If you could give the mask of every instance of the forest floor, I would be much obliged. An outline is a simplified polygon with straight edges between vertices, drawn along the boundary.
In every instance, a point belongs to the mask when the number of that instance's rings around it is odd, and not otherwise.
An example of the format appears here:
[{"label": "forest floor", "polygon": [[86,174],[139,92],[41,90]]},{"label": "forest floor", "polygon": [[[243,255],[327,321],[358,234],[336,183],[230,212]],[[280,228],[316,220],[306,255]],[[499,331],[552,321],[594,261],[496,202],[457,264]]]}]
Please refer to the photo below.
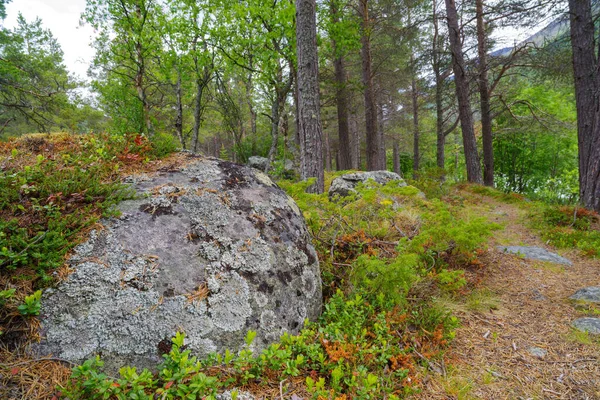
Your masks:
[{"label": "forest floor", "polygon": [[[498,246],[518,245],[543,247],[554,252],[529,226],[528,211],[519,205],[507,204],[487,196],[462,193],[467,199],[466,207],[480,215],[487,215],[490,221],[501,224],[503,228],[497,231],[489,243],[489,249],[483,260],[486,266],[478,286],[464,302],[448,301],[444,302],[461,321],[461,327],[457,329],[455,338],[444,358],[444,363],[439,363],[432,369],[438,371],[425,380],[423,391],[415,398],[422,399],[600,399],[600,341],[573,329],[570,322],[580,317],[597,315],[599,310],[590,305],[577,304],[568,298],[578,289],[600,284],[600,260],[587,259],[577,250],[561,251],[561,255],[572,261],[572,267],[529,260],[497,250]],[[536,356],[531,352],[537,351],[543,353]]]}]

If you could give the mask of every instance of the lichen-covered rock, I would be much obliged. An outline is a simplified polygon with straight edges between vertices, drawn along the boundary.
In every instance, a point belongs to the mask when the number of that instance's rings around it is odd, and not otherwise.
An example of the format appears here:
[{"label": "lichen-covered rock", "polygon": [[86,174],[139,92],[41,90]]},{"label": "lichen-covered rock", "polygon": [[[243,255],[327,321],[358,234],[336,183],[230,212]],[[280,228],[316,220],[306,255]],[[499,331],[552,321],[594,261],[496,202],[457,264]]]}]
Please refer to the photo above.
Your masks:
[{"label": "lichen-covered rock", "polygon": [[165,172],[137,182],[134,186],[141,198],[122,202],[119,206],[121,217],[102,221],[103,228],[91,232],[89,240],[77,247],[69,261],[73,271],[66,281],[44,293],[42,304],[42,342],[32,350],[39,355],[50,354],[77,363],[101,353],[108,369],[114,369],[124,363],[153,368],[161,361],[161,354],[169,351],[171,338],[178,331],[186,332],[186,346],[195,354],[202,355],[227,348],[235,351],[242,348],[248,329],[258,333],[253,345],[257,350],[278,339],[285,332],[297,333],[306,318],[315,319],[321,311],[321,283],[317,255],[310,241],[302,215],[294,201],[258,170],[215,159],[201,159],[180,170]]},{"label": "lichen-covered rock", "polygon": [[570,266],[573,265],[571,261],[557,254],[540,247],[524,246],[499,246],[498,249],[503,252],[508,253],[519,255],[526,259],[528,259]]},{"label": "lichen-covered rock", "polygon": [[585,318],[580,318],[572,322],[572,326],[576,329],[580,331],[587,332],[592,335],[600,335],[600,318],[584,317]]},{"label": "lichen-covered rock", "polygon": [[580,301],[594,303],[600,303],[600,287],[591,286],[591,287],[582,288],[572,295],[569,299]]},{"label": "lichen-covered rock", "polygon": [[252,168],[255,168],[259,170],[264,172],[267,168],[269,162],[268,158],[257,156],[252,156],[248,158],[248,160],[247,165]]},{"label": "lichen-covered rock", "polygon": [[403,179],[397,174],[393,172],[383,170],[381,171],[377,171],[357,172],[343,175],[334,179],[328,192],[329,197],[332,198],[337,195],[337,196],[344,197],[356,193],[355,187],[362,182],[367,182],[371,180],[379,184],[383,185],[391,181],[399,181],[399,187],[407,186]]}]

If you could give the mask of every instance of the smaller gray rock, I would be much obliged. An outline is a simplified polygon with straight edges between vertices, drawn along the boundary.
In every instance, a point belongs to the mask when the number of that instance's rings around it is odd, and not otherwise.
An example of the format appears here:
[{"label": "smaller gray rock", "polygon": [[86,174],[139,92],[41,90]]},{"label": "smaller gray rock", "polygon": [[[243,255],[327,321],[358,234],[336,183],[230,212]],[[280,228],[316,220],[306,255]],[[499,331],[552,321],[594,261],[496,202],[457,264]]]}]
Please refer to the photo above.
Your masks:
[{"label": "smaller gray rock", "polygon": [[535,260],[570,266],[573,265],[571,261],[567,259],[540,247],[520,246],[499,246],[498,249],[503,252],[508,253],[514,254],[521,255],[526,259],[530,259]]},{"label": "smaller gray rock", "polygon": [[538,301],[542,301],[546,300],[546,297],[537,289],[533,289],[531,292],[531,298],[534,300]]},{"label": "smaller gray rock", "polygon": [[249,157],[247,165],[250,167],[260,170],[264,172],[266,170],[269,163],[268,159],[264,157],[256,156],[252,156],[250,157]]},{"label": "smaller gray rock", "polygon": [[382,170],[380,171],[356,172],[340,176],[334,179],[328,192],[329,197],[331,198],[336,195],[343,197],[356,193],[355,187],[360,183],[371,180],[379,184],[383,185],[391,181],[399,181],[399,187],[407,186],[402,177],[395,173],[388,171]]},{"label": "smaller gray rock", "polygon": [[593,303],[600,303],[600,287],[595,287],[587,287],[579,290],[574,294],[569,299],[588,302]]},{"label": "smaller gray rock", "polygon": [[545,357],[547,355],[547,351],[544,349],[537,347],[530,347],[528,350],[528,352],[532,355],[541,359]]},{"label": "smaller gray rock", "polygon": [[572,325],[574,328],[584,332],[588,332],[589,334],[596,335],[600,335],[600,318],[584,317],[585,318],[580,318],[574,321],[573,321]]}]

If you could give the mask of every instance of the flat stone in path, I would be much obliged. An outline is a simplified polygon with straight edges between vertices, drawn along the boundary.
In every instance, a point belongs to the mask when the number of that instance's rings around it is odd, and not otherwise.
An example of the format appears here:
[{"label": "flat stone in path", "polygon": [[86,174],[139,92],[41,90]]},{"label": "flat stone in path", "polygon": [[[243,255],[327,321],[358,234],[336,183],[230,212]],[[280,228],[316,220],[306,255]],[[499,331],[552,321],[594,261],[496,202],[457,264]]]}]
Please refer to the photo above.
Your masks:
[{"label": "flat stone in path", "polygon": [[579,290],[574,294],[569,299],[595,303],[600,303],[600,287],[590,286],[592,287],[587,287]]},{"label": "flat stone in path", "polygon": [[498,249],[504,252],[513,254],[522,255],[525,259],[529,259],[548,262],[570,266],[573,265],[571,261],[567,259],[540,247],[520,246],[499,246]]},{"label": "flat stone in path", "polygon": [[577,329],[581,331],[587,332],[594,335],[600,335],[600,318],[583,317],[585,318],[580,318],[572,322],[572,326]]},{"label": "flat stone in path", "polygon": [[528,350],[530,354],[541,359],[545,357],[547,355],[547,351],[544,349],[537,347],[530,347]]}]

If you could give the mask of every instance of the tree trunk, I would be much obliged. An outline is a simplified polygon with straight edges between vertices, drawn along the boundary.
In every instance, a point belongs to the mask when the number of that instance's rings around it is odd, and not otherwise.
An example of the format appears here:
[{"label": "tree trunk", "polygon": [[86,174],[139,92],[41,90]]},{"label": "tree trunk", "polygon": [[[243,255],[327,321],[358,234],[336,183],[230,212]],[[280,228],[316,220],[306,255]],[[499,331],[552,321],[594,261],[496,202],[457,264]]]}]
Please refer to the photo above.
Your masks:
[{"label": "tree trunk", "polygon": [[412,91],[412,101],[413,123],[413,178],[416,179],[418,178],[419,164],[420,159],[419,144],[419,138],[420,134],[419,129],[418,99],[417,84],[415,77],[413,76],[411,85]]},{"label": "tree trunk", "polygon": [[246,99],[250,115],[251,128],[251,132],[254,138],[257,132],[257,114],[254,108],[254,104],[252,98],[252,74],[249,72],[246,84]]},{"label": "tree trunk", "polygon": [[331,145],[329,135],[328,133],[324,131],[323,133],[325,140],[325,168],[328,172],[332,170],[332,156]]},{"label": "tree trunk", "polygon": [[[196,80],[196,91],[194,115],[193,140],[192,150],[195,154],[198,150],[199,132],[204,110],[202,103],[204,91],[211,77],[211,71],[208,66],[204,66],[201,71],[197,54],[194,54],[194,61]],[[193,48],[194,53],[196,52],[196,42],[198,38],[194,39]]]},{"label": "tree trunk", "polygon": [[381,154],[380,136],[377,129],[377,116],[372,71],[372,66],[370,42],[370,36],[371,26],[368,7],[368,0],[360,0],[360,13],[362,24],[361,42],[362,44],[361,54],[362,62],[362,79],[364,87],[365,116],[366,130],[366,148],[367,170],[385,170],[385,157]]},{"label": "tree trunk", "polygon": [[436,156],[437,166],[442,172],[445,168],[445,146],[446,136],[444,130],[443,89],[443,80],[441,72],[440,57],[441,53],[439,31],[437,5],[437,0],[433,0],[433,25],[434,31],[433,35],[432,58],[432,68],[434,72],[435,80],[436,128],[436,135],[437,141]]},{"label": "tree trunk", "polygon": [[355,170],[359,170],[361,165],[360,156],[360,138],[358,124],[357,116],[355,112],[350,113],[349,129],[350,128],[351,165],[351,169]]},{"label": "tree trunk", "polygon": [[296,0],[296,24],[298,75],[298,103],[302,165],[301,178],[306,179],[313,177],[317,178],[316,184],[309,188],[310,192],[323,193],[324,187],[323,152],[322,146],[323,132],[320,117],[320,103],[318,73],[318,61],[316,31],[316,0]]},{"label": "tree trunk", "polygon": [[[334,58],[335,81],[336,89],[336,101],[338,120],[338,138],[339,143],[338,147],[337,170],[347,170],[352,168],[351,149],[349,133],[348,108],[348,94],[345,61],[342,55],[337,42],[333,38],[332,43]],[[330,0],[330,5],[331,19],[333,24],[339,23],[339,11],[337,7],[336,0]]]},{"label": "tree trunk", "polygon": [[480,99],[482,133],[484,168],[484,185],[494,187],[494,165],[492,125],[490,107],[490,97],[488,77],[487,71],[488,67],[487,62],[487,34],[485,30],[485,25],[483,11],[483,0],[476,0],[477,37],[478,49],[478,65],[479,69],[478,80]]},{"label": "tree trunk", "polygon": [[271,112],[271,144],[270,149],[268,155],[268,164],[265,172],[268,172],[275,157],[277,150],[279,131],[279,123],[281,112],[282,107],[280,103],[279,95],[279,91],[277,90],[276,96],[272,103]]},{"label": "tree trunk", "polygon": [[[141,30],[143,30],[145,24],[141,22],[141,25],[138,39],[135,43],[136,62],[137,66],[135,81],[135,86],[138,97],[141,103],[146,133],[151,137],[154,135],[154,130],[150,116],[150,107],[146,93],[145,80],[145,76],[146,72],[143,45],[141,41]],[[145,20],[142,15],[142,10],[139,4],[136,7],[136,18],[140,21],[144,21]]]},{"label": "tree trunk", "polygon": [[383,92],[380,87],[380,90],[378,91],[377,114],[377,130],[379,138],[379,151],[383,159],[383,169],[387,169],[387,162],[385,144],[385,137],[384,104]]},{"label": "tree trunk", "polygon": [[594,33],[594,22],[592,14],[591,0],[569,0],[570,24],[577,116],[579,165],[580,201],[585,207],[600,212],[600,94],[598,90],[600,86],[600,73],[596,56]]},{"label": "tree trunk", "polygon": [[481,184],[482,180],[481,168],[473,124],[473,120],[469,98],[469,84],[466,74],[466,70],[462,48],[462,43],[457,14],[456,5],[454,0],[445,0],[451,52],[452,56],[452,65],[454,74],[456,94],[458,102],[459,115],[463,139],[463,146],[467,175],[467,179],[469,182]]},{"label": "tree trunk", "polygon": [[393,145],[393,171],[399,175],[401,175],[400,159],[399,150],[399,144],[397,139],[395,139]]},{"label": "tree trunk", "polygon": [[181,71],[179,67],[177,69],[176,98],[177,99],[176,106],[176,110],[177,114],[175,123],[176,133],[181,145],[184,150],[186,149],[186,144],[185,139],[183,135],[183,117],[182,94],[181,75]]}]

